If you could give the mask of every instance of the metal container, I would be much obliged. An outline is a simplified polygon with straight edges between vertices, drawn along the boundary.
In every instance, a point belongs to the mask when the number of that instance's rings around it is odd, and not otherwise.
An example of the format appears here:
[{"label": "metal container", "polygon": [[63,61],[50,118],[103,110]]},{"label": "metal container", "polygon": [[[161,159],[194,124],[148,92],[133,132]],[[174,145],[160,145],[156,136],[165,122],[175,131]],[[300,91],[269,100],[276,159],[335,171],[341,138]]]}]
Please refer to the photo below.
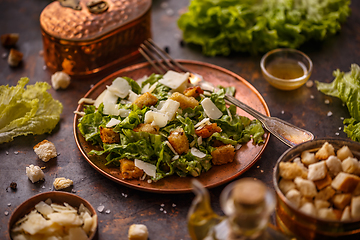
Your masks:
[{"label": "metal container", "polygon": [[40,16],[40,23],[42,35],[44,52],[44,59],[47,67],[54,71],[63,71],[73,76],[82,76],[98,72],[119,64],[125,63],[138,57],[138,47],[144,40],[151,37],[151,0],[62,0],[60,1],[55,1],[45,7]]},{"label": "metal container", "polygon": [[356,158],[360,160],[360,143],[345,139],[323,138],[321,139],[317,139],[300,144],[286,151],[279,159],[274,170],[273,179],[274,185],[277,195],[276,220],[279,228],[288,235],[295,237],[299,240],[304,239],[308,240],[317,239],[360,239],[360,219],[356,219],[352,221],[336,221],[326,220],[314,217],[300,211],[294,207],[281,191],[278,184],[280,176],[279,175],[279,163],[284,162],[291,161],[297,157],[299,157],[303,151],[307,150],[311,152],[315,152],[320,149],[322,145],[326,142],[330,143],[335,148],[335,152],[344,145],[348,146]]}]

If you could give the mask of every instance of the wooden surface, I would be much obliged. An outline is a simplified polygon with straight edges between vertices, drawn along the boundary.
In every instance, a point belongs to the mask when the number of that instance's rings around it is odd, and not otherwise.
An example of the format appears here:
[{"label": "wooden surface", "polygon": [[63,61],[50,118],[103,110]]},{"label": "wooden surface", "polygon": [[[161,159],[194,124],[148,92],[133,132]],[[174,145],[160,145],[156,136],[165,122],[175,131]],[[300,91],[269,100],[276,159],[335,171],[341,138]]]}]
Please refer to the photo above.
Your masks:
[{"label": "wooden surface", "polygon": [[[129,226],[134,223],[142,223],[148,226],[150,239],[189,239],[186,220],[188,210],[194,197],[193,193],[179,194],[160,194],[138,191],[116,183],[103,176],[91,167],[85,160],[76,146],[73,133],[73,112],[77,106],[77,102],[97,82],[111,73],[111,71],[79,80],[73,79],[68,89],[60,91],[49,90],[53,97],[61,101],[64,107],[60,122],[51,134],[36,136],[18,137],[12,142],[0,145],[0,239],[8,239],[7,224],[14,209],[24,201],[34,195],[51,190],[52,183],[55,177],[67,177],[74,181],[73,192],[87,200],[96,208],[100,205],[105,205],[105,211],[99,214],[98,240],[126,239]],[[328,97],[317,91],[316,87],[302,87],[296,90],[287,92],[278,90],[270,86],[262,77],[259,66],[261,55],[255,56],[240,53],[225,57],[204,57],[198,49],[180,45],[181,33],[176,24],[179,14],[185,10],[189,2],[172,0],[166,1],[154,0],[152,8],[152,29],[154,41],[162,47],[168,47],[173,58],[195,60],[215,64],[242,76],[259,91],[268,105],[271,115],[278,117],[310,131],[317,137],[346,137],[342,130],[342,117],[349,117],[349,113],[339,99]],[[26,76],[30,78],[30,84],[40,81],[50,82],[51,72],[44,68],[44,59],[39,53],[42,49],[42,43],[39,24],[39,16],[42,10],[51,1],[39,0],[0,0],[0,34],[15,32],[21,34],[16,48],[25,54],[23,62],[18,68],[10,68],[5,58],[0,58],[0,85],[15,85],[20,77]],[[317,80],[330,83],[333,79],[332,72],[338,68],[342,71],[349,71],[351,63],[360,63],[360,1],[353,1],[351,6],[352,12],[340,33],[320,43],[309,43],[301,48],[313,61],[314,69],[310,80]],[[250,177],[262,180],[271,188],[273,169],[277,160],[288,147],[272,136],[268,145],[259,161],[240,177]],[[60,154],[56,160],[44,163],[38,159],[32,147],[44,139],[52,141]],[[45,166],[45,182],[33,184],[28,180],[24,168],[30,164]],[[222,214],[219,204],[219,196],[225,185],[210,189],[212,205],[216,213]],[[17,191],[6,191],[6,187],[14,180],[18,185]],[[0,46],[0,56],[10,51]],[[164,7],[164,1],[169,5]],[[329,105],[324,101],[329,99]],[[108,209],[111,213],[104,213]],[[332,115],[328,116],[329,111]]]}]

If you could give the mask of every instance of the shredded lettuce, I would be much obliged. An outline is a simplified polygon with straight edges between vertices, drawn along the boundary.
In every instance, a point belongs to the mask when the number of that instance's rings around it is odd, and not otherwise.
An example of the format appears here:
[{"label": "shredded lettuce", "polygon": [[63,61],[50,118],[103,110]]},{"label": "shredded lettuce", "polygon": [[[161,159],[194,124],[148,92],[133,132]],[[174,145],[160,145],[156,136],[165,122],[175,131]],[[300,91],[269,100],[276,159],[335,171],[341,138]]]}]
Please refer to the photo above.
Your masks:
[{"label": "shredded lettuce", "polygon": [[352,140],[360,142],[360,67],[356,64],[352,64],[350,71],[346,73],[342,72],[338,69],[333,72],[333,76],[336,78],[330,83],[321,83],[317,81],[316,82],[318,90],[330,96],[336,97],[341,99],[346,105],[349,111],[351,118],[344,119],[344,131]]},{"label": "shredded lettuce", "polygon": [[312,39],[317,40],[322,40],[331,35],[333,35],[341,29],[341,25],[350,14],[350,0],[261,0],[191,0],[189,7],[188,12],[182,14],[178,20],[178,26],[183,32],[183,38],[185,42],[196,44],[201,46],[204,54],[212,56],[219,55],[228,55],[232,52],[249,52],[254,53],[261,52],[265,52],[278,47],[297,48],[305,42]]},{"label": "shredded lettuce", "polygon": [[45,82],[38,82],[33,85],[26,85],[29,81],[29,79],[24,77],[20,79],[17,85],[12,87],[1,85],[0,90],[0,143],[12,141],[14,137],[31,134],[37,135],[51,132],[55,127],[59,121],[63,106],[59,101],[53,99],[51,94],[46,91],[51,88],[49,84]]},{"label": "shredded lettuce", "polygon": [[[156,177],[151,179],[156,181],[168,176],[175,174],[179,176],[185,176],[190,175],[196,177],[202,173],[208,171],[212,166],[211,162],[212,158],[211,153],[216,148],[212,147],[214,140],[235,146],[253,140],[254,144],[262,144],[264,131],[260,122],[256,120],[251,120],[246,117],[236,115],[236,106],[230,106],[228,110],[224,99],[225,93],[234,94],[235,88],[221,88],[221,90],[211,94],[211,99],[224,114],[220,119],[210,121],[223,128],[221,133],[215,133],[210,137],[202,140],[202,144],[198,142],[198,137],[195,132],[195,125],[206,117],[204,110],[201,103],[193,109],[189,108],[177,112],[175,118],[164,127],[160,128],[159,134],[153,134],[145,132],[136,132],[132,130],[139,124],[144,122],[145,113],[151,109],[145,106],[140,110],[135,104],[130,106],[131,113],[126,117],[103,115],[103,103],[96,110],[94,106],[88,106],[84,108],[85,115],[79,119],[78,128],[87,141],[91,141],[94,144],[102,146],[102,150],[92,150],[89,154],[106,155],[107,165],[112,164],[116,166],[120,165],[119,159],[126,158],[132,160],[137,159],[156,165]],[[187,138],[193,147],[205,154],[203,158],[193,155],[190,151],[181,155],[175,155],[166,143],[167,139],[171,132],[180,127],[183,129]],[[121,121],[112,129],[120,135],[120,142],[110,144],[101,142],[99,126],[105,127],[112,117]],[[157,82],[163,75],[152,74],[146,80],[142,82],[142,87],[149,83],[151,85],[158,83],[152,93],[160,100],[166,100],[169,96],[171,88]],[[141,92],[138,88],[138,84],[130,78],[125,78],[136,91]],[[202,101],[201,95],[198,100]]]}]

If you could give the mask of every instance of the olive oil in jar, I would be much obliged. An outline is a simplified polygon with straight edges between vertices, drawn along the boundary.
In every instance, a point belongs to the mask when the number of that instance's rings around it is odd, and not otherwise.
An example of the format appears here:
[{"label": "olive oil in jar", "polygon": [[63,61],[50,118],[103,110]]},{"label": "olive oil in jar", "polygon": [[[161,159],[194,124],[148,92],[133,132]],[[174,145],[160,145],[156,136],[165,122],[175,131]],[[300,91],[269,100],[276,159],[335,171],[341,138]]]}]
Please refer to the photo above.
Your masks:
[{"label": "olive oil in jar", "polygon": [[290,80],[291,79],[295,79],[303,76],[307,73],[307,69],[305,65],[301,62],[298,61],[294,59],[279,58],[269,63],[266,69],[272,76],[282,79]]}]

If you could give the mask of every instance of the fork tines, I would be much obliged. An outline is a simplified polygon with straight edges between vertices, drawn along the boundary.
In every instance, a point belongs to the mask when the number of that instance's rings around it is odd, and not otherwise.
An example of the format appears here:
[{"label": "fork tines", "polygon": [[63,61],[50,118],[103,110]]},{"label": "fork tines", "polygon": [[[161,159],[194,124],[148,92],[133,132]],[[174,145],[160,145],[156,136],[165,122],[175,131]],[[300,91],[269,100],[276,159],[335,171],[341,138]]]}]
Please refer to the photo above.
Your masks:
[{"label": "fork tines", "polygon": [[178,71],[189,72],[189,71],[176,61],[167,53],[157,45],[156,45],[152,39],[149,39],[144,41],[144,43],[140,45],[139,51],[150,64],[155,68],[158,73],[163,74],[167,71],[170,70]]}]

